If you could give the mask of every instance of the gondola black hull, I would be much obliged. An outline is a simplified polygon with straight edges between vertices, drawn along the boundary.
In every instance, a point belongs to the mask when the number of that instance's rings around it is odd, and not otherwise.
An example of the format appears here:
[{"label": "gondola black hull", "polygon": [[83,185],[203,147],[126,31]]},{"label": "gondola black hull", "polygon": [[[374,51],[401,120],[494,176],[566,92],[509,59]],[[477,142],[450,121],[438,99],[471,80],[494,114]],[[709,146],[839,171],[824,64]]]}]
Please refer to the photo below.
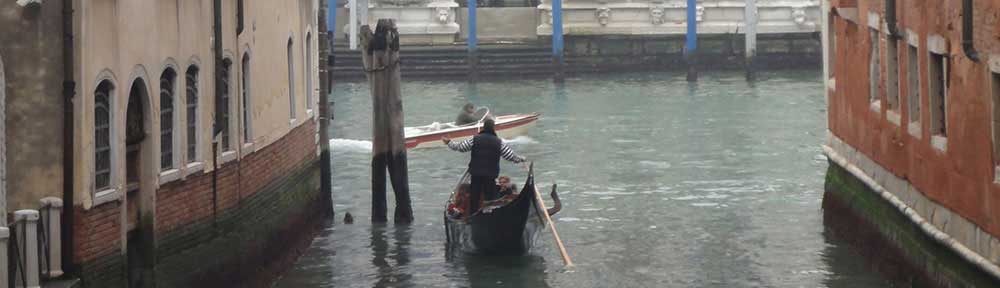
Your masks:
[{"label": "gondola black hull", "polygon": [[510,255],[527,253],[533,246],[537,233],[541,228],[541,216],[536,208],[535,195],[536,191],[533,181],[533,177],[529,175],[529,178],[517,198],[504,206],[497,207],[488,212],[481,212],[463,219],[456,219],[445,215],[445,221],[448,245],[452,248],[479,254],[499,254]]}]

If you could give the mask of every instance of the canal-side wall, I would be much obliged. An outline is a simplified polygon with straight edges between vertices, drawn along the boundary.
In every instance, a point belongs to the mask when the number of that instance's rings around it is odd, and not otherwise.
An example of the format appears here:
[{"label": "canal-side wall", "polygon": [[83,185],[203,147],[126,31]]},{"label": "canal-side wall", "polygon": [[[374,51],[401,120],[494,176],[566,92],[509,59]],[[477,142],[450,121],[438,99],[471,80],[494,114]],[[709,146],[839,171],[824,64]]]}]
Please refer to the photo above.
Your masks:
[{"label": "canal-side wall", "polygon": [[823,202],[824,223],[837,237],[846,241],[869,260],[875,268],[895,282],[921,286],[962,287],[997,287],[1000,283],[993,274],[997,272],[995,263],[1000,257],[1000,241],[957,213],[932,201],[904,179],[894,176],[866,156],[834,136],[830,137],[823,150],[829,159]]},{"label": "canal-side wall", "polygon": [[[47,197],[62,197],[64,178],[63,162],[64,158],[63,148],[64,94],[63,77],[64,73],[63,50],[64,38],[62,1],[45,1],[25,8],[12,1],[0,1],[0,123],[0,155],[0,196],[0,215],[23,209],[38,209],[40,199]],[[7,223],[5,219],[0,222]]]},{"label": "canal-side wall", "polygon": [[[663,36],[580,36],[566,36],[566,61],[576,65],[596,67],[603,71],[662,70],[685,67],[683,51],[685,40],[683,35]],[[822,52],[818,33],[764,34],[758,37],[755,67],[762,69],[810,68],[820,68]],[[742,69],[745,64],[745,40],[743,34],[711,34],[699,36],[697,62],[698,69],[712,70],[725,69]]]},{"label": "canal-side wall", "polygon": [[[464,45],[441,46],[401,46],[401,72],[404,79],[466,79],[471,69],[476,69],[481,78],[550,77],[557,68],[552,61],[551,48],[545,39],[515,44],[503,43],[481,45],[478,52],[479,60],[477,67],[470,67]],[[574,36],[566,38],[565,62],[562,67],[564,72],[571,75],[591,73],[654,71],[678,71],[687,66],[682,51],[684,40],[682,36],[644,37],[621,36],[617,37]],[[822,54],[818,33],[802,34],[770,35],[758,38],[758,52],[753,64],[756,69],[819,69],[822,64],[821,58]],[[743,35],[709,35],[702,38],[697,63],[698,70],[743,70],[745,63]],[[347,46],[339,45],[334,48],[335,62],[332,71],[334,77],[339,80],[364,80],[361,63],[360,52],[348,50]]]},{"label": "canal-side wall", "polygon": [[[828,53],[825,58],[828,127],[831,135],[826,151],[830,158],[850,171],[859,179],[872,179],[868,186],[893,204],[927,235],[962,257],[963,261],[979,267],[1000,280],[1000,202],[1000,167],[1000,81],[1000,40],[994,37],[1000,4],[992,1],[975,1],[970,13],[963,13],[963,0],[940,1],[896,1],[895,15],[886,12],[886,1],[832,1],[825,17],[829,37],[825,41]],[[963,38],[963,20],[971,20],[971,34],[975,39]],[[867,221],[880,223],[879,214],[872,214]],[[907,245],[889,234],[887,239],[901,245]]]},{"label": "canal-side wall", "polygon": [[[401,30],[402,74],[404,78],[466,78],[474,68],[479,77],[548,77],[557,71],[552,59],[551,26],[547,4],[536,7],[477,8],[478,66],[470,67],[465,43],[468,39],[468,9],[460,6],[453,18],[460,28],[451,42],[421,42],[423,35],[407,35]],[[682,50],[686,42],[683,15],[666,15],[654,23],[649,18],[652,10],[643,3],[617,3],[621,9],[610,8],[613,14],[607,25],[600,25],[594,13],[600,7],[582,3],[566,14],[563,72],[571,74],[630,71],[664,71],[684,69],[687,65]],[[757,69],[821,68],[822,47],[816,22],[819,18],[817,2],[775,2],[763,7],[760,13],[756,54],[753,64]],[[727,2],[712,1],[703,9],[705,17],[699,21],[698,49],[696,65],[698,70],[743,70],[746,60],[742,2]],[[360,53],[348,49],[347,29],[348,9],[338,7],[335,29],[335,64],[332,75],[339,80],[362,80]],[[669,5],[659,8],[653,4],[652,9],[658,11],[680,11],[683,6]],[[408,23],[416,20],[403,18],[397,23]]]},{"label": "canal-side wall", "polygon": [[[212,188],[212,172],[200,172],[160,187],[156,192],[156,225],[154,251],[154,278],[158,287],[218,287],[239,286],[264,287],[306,248],[323,220],[324,210],[319,187],[319,164],[315,146],[315,120],[308,120],[278,141],[239,160],[225,163],[217,172],[217,191]],[[76,209],[78,231],[87,231],[78,236],[77,257],[85,287],[121,287],[125,284],[127,256],[122,253],[118,202],[110,202],[90,210]]]}]

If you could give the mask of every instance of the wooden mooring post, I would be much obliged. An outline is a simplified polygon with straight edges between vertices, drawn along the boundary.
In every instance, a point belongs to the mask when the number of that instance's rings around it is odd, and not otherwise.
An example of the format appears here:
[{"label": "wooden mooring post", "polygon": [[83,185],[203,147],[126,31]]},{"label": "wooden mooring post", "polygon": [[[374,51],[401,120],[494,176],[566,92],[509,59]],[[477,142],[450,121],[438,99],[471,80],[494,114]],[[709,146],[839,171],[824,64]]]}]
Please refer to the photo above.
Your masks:
[{"label": "wooden mooring post", "polygon": [[394,221],[398,223],[412,223],[413,216],[408,186],[407,161],[403,128],[403,113],[400,87],[399,34],[392,19],[379,19],[374,34],[368,25],[364,25],[359,33],[364,69],[369,83],[373,106],[372,212],[372,222],[387,222],[386,188],[385,179],[388,171],[396,202]]}]

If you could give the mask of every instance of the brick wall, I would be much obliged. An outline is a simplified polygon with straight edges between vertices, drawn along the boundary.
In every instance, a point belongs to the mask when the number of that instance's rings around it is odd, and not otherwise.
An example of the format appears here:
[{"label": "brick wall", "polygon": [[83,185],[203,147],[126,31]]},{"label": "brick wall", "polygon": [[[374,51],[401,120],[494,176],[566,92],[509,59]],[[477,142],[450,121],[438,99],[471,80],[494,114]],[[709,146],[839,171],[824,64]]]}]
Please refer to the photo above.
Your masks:
[{"label": "brick wall", "polygon": [[73,207],[74,215],[74,231],[73,256],[74,262],[80,264],[80,273],[84,275],[91,275],[87,281],[93,283],[92,287],[107,286],[102,284],[120,283],[124,272],[121,255],[121,227],[119,202],[112,202],[94,208],[90,210],[85,210],[80,206]]},{"label": "brick wall", "polygon": [[[836,18],[833,32],[837,36],[834,67],[837,87],[830,93],[828,114],[830,131],[896,176],[910,182],[930,199],[959,214],[996,237],[1000,237],[1000,196],[1000,186],[994,183],[994,159],[1000,155],[993,155],[990,123],[993,104],[987,63],[990,53],[1000,52],[1000,42],[995,33],[1000,12],[1000,4],[989,1],[975,1],[975,23],[976,43],[983,60],[976,63],[967,58],[961,49],[961,0],[941,1],[898,1],[900,31],[912,30],[919,35],[920,112],[920,134],[914,135],[909,134],[906,122],[909,117],[907,77],[908,53],[906,37],[899,41],[899,78],[903,85],[899,89],[902,125],[888,121],[886,114],[886,61],[882,61],[880,91],[882,101],[881,110],[873,111],[867,102],[869,77],[868,64],[869,50],[867,15],[869,10],[882,14],[882,1],[858,1],[859,24],[841,18]],[[950,72],[946,114],[948,129],[947,144],[944,150],[935,149],[931,143],[929,107],[927,41],[928,35],[941,35],[947,40]],[[886,43],[884,33],[879,42],[885,60]]]},{"label": "brick wall", "polygon": [[[291,131],[281,139],[239,160],[226,163],[217,171],[217,193],[212,190],[212,172],[200,172],[162,186],[156,192],[155,228],[156,282],[161,287],[179,287],[202,286],[218,281],[230,284],[246,281],[246,276],[261,269],[268,260],[283,257],[289,249],[296,249],[291,244],[311,240],[309,230],[324,217],[316,217],[323,209],[319,188],[319,166],[314,137],[316,122],[311,120]],[[76,262],[81,264],[84,283],[88,287],[104,287],[110,284],[121,285],[124,275],[122,268],[119,203],[113,202],[96,207],[88,211],[76,206]]]}]

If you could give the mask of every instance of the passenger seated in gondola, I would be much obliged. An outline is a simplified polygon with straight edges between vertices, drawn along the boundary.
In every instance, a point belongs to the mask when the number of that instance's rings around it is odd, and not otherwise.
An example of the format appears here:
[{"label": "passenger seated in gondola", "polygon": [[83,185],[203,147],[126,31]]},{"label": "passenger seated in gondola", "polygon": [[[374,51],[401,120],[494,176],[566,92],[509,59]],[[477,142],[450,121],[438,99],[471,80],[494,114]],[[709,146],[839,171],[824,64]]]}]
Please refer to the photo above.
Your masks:
[{"label": "passenger seated in gondola", "polygon": [[497,187],[499,194],[501,198],[509,200],[514,198],[518,193],[516,185],[512,183],[510,178],[507,176],[500,176],[497,180]]},{"label": "passenger seated in gondola", "polygon": [[459,126],[467,125],[472,124],[478,122],[478,120],[475,116],[475,105],[469,103],[464,106],[462,110],[455,120],[454,125]]},{"label": "passenger seated in gondola", "polygon": [[456,189],[455,195],[451,203],[448,208],[449,215],[455,218],[460,218],[475,213],[469,211],[470,202],[469,197],[469,190],[470,184],[460,184]]}]

